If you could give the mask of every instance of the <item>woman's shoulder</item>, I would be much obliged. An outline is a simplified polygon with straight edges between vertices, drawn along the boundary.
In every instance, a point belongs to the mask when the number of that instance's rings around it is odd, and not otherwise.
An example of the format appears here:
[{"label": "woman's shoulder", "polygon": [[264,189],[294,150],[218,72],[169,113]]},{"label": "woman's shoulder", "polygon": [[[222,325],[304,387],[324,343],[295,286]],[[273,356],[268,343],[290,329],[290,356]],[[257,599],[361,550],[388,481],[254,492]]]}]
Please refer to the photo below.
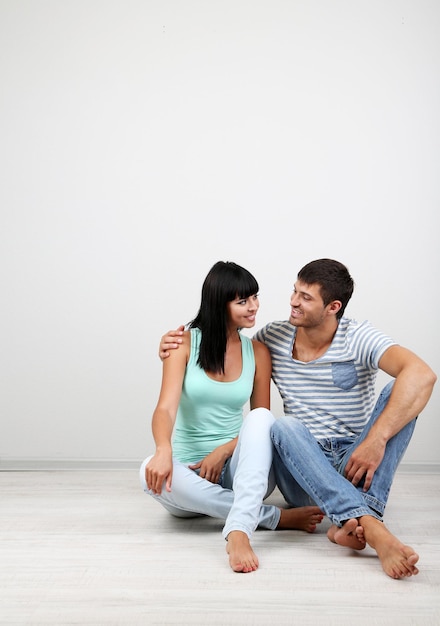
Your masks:
[{"label": "woman's shoulder", "polygon": [[[184,330],[181,339],[182,337],[182,344],[180,344],[184,347],[189,351],[193,342],[196,343],[196,341],[197,333],[194,333],[194,329],[187,329],[189,330]],[[192,342],[192,337],[194,338]]]},{"label": "woman's shoulder", "polygon": [[188,329],[189,330],[184,330],[182,336],[182,340],[186,342],[190,341],[191,335],[192,330]]},{"label": "woman's shoulder", "polygon": [[255,339],[252,339],[252,344],[254,351],[255,357],[257,358],[261,357],[262,358],[269,356],[270,358],[270,352],[267,346],[263,343]]}]

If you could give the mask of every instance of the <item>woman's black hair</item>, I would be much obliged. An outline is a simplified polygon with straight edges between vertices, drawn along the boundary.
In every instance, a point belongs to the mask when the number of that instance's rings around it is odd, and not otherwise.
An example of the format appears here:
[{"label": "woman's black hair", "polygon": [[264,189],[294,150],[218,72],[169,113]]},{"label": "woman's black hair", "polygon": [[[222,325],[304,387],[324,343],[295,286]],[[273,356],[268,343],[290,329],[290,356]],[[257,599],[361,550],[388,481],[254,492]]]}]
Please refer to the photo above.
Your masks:
[{"label": "woman's black hair", "polygon": [[235,263],[219,261],[215,263],[205,278],[202,288],[200,308],[196,316],[189,324],[189,328],[199,328],[201,332],[201,340],[198,363],[203,370],[215,373],[224,373],[224,362],[227,339],[227,303],[237,298],[244,299],[258,293],[259,287],[256,279],[249,271]]}]

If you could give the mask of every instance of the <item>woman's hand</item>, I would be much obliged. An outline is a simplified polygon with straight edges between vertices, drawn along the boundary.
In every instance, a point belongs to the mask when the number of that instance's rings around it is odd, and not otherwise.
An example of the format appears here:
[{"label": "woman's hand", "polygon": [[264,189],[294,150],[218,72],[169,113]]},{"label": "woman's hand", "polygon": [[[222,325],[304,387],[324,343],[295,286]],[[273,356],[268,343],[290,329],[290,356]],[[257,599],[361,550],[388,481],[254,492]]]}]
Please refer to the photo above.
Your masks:
[{"label": "woman's hand", "polygon": [[217,484],[220,478],[224,466],[227,459],[231,456],[236,444],[236,438],[234,440],[215,449],[203,459],[199,462],[195,464],[189,465],[189,468],[195,470],[200,468],[199,476],[215,484]]},{"label": "woman's hand", "polygon": [[166,490],[170,493],[171,489],[172,475],[173,471],[172,454],[170,451],[156,451],[155,454],[146,466],[145,475],[147,486],[154,494],[161,494],[164,481]]}]

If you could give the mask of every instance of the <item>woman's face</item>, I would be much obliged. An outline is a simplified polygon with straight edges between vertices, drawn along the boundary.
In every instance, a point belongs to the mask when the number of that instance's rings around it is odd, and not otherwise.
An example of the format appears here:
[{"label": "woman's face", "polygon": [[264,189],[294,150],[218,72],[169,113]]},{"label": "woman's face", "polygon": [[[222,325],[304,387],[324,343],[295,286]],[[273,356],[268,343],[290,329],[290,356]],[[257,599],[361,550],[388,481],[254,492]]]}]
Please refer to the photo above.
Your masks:
[{"label": "woman's face", "polygon": [[227,303],[227,311],[231,328],[252,328],[255,324],[256,316],[259,306],[258,294],[254,294],[244,299],[237,298]]}]

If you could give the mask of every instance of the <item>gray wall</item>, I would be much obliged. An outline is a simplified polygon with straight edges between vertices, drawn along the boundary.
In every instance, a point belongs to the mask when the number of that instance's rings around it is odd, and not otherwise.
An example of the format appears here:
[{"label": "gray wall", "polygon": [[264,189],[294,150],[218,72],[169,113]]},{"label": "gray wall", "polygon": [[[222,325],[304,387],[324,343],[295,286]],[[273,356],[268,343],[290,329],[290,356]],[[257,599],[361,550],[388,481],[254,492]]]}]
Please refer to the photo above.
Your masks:
[{"label": "gray wall", "polygon": [[[233,260],[248,267],[260,281],[261,306],[257,325],[288,317],[290,292],[299,267],[317,257],[330,256],[347,263],[355,279],[357,289],[346,313],[360,320],[365,318],[423,357],[440,373],[437,321],[439,308],[438,269],[440,58],[440,4],[429,0],[347,1],[144,0],[3,0],[0,4],[1,287],[1,409],[0,467],[139,462],[152,448],[150,421],[160,387],[161,367],[157,352],[160,335],[196,314],[203,277],[215,260]],[[405,462],[439,464],[439,387],[419,422]],[[281,415],[281,403],[274,392],[274,411]]]}]

